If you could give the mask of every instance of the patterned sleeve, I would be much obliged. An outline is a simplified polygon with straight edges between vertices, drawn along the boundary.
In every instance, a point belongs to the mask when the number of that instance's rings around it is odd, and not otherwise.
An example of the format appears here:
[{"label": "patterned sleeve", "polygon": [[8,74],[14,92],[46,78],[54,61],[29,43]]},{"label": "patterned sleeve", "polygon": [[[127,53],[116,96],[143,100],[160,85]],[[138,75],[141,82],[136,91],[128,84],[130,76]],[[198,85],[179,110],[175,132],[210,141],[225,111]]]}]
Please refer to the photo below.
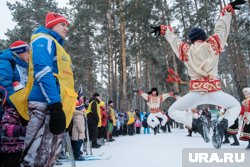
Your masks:
[{"label": "patterned sleeve", "polygon": [[206,42],[210,44],[212,48],[215,52],[216,55],[220,55],[220,54],[224,48],[225,45],[228,38],[229,33],[230,29],[230,25],[232,16],[230,12],[224,11],[224,13],[220,15],[220,17],[218,21],[216,23],[214,30],[214,34],[208,38]]},{"label": "patterned sleeve", "polygon": [[169,43],[171,47],[176,55],[181,61],[186,62],[188,61],[188,55],[187,53],[190,47],[190,45],[189,44],[184,42],[176,36],[176,35],[173,30],[167,29],[166,32],[165,37],[166,39]]}]

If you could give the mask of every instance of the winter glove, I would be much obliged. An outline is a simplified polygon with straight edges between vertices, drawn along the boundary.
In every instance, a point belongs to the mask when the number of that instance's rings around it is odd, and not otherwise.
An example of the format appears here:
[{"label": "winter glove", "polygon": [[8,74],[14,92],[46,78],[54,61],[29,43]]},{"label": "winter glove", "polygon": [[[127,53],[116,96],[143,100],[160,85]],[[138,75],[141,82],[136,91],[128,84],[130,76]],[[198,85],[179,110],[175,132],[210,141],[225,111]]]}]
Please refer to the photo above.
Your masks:
[{"label": "winter glove", "polygon": [[240,8],[239,9],[238,5],[241,5],[247,2],[244,0],[236,0],[228,4],[231,4],[233,9],[235,10],[239,10]]},{"label": "winter glove", "polygon": [[50,116],[49,127],[52,134],[56,134],[57,135],[63,133],[66,127],[66,118],[64,113],[62,109],[62,104],[59,102],[55,103],[50,105],[48,105],[48,109],[50,113]]},{"label": "winter glove", "polygon": [[153,29],[154,30],[150,33],[154,33],[155,37],[158,33],[159,36],[160,34],[161,29],[160,26],[151,26],[149,27]]}]

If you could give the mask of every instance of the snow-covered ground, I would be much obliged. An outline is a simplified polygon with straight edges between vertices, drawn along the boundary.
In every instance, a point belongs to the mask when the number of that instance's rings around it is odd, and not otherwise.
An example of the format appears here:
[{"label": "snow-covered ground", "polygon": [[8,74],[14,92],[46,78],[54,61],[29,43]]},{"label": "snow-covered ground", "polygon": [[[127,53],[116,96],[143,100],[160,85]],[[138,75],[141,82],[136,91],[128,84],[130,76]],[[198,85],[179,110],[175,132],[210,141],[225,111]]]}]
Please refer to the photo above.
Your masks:
[{"label": "snow-covered ground", "polygon": [[[106,152],[102,157],[107,157],[111,156],[111,158],[107,160],[80,161],[76,161],[76,166],[79,167],[143,167],[182,167],[182,148],[213,148],[212,143],[205,143],[201,137],[201,136],[197,134],[193,134],[193,137],[187,137],[187,129],[172,129],[172,133],[161,133],[156,135],[150,134],[142,134],[131,136],[121,136],[117,138],[114,142],[107,144],[98,149],[93,149],[93,153],[97,155]],[[223,145],[222,148],[243,148],[243,149],[247,146],[247,142],[240,141],[240,146]],[[63,162],[63,167],[71,167],[70,162]],[[232,138],[228,140],[232,142]]]}]

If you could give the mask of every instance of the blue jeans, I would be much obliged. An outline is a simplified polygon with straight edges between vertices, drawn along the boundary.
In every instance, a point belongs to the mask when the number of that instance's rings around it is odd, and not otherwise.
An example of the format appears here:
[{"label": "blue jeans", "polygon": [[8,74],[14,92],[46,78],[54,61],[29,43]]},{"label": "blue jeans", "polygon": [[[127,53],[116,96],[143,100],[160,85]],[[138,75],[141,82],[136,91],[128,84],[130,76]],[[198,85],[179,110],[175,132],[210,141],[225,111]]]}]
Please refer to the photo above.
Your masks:
[{"label": "blue jeans", "polygon": [[147,134],[145,133],[150,134],[150,128],[148,127],[149,128],[144,128],[144,134]]}]

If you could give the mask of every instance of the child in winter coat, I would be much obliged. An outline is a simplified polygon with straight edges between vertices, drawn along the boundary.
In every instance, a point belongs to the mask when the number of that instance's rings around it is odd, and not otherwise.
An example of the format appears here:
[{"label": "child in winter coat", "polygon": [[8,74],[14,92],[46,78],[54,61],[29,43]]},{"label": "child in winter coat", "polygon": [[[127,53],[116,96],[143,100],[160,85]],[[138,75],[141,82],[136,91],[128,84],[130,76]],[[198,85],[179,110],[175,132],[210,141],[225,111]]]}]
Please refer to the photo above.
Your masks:
[{"label": "child in winter coat", "polygon": [[83,161],[85,159],[81,156],[80,152],[80,149],[83,143],[83,141],[85,138],[85,122],[84,115],[83,115],[85,110],[86,110],[84,106],[83,95],[81,91],[78,91],[78,99],[76,105],[76,109],[73,115],[73,120],[72,135],[72,139],[71,141],[74,155],[75,159],[75,160],[79,161]]},{"label": "child in winter coat", "polygon": [[[7,101],[3,107],[3,114],[1,120],[1,126],[0,131],[1,135],[0,152],[0,166],[4,166],[9,167],[19,166],[19,162],[24,148],[24,138],[26,133],[26,129],[27,121],[25,121],[17,111],[15,107],[10,100],[9,97],[17,91],[23,88],[23,85],[19,82],[27,77],[27,72],[26,68],[28,67],[29,47],[27,43],[23,41],[17,41],[12,43],[9,49],[0,52],[0,75],[1,73],[0,82],[0,86],[6,89],[7,93]],[[21,72],[17,69],[17,65],[22,71],[26,71],[26,73],[18,73]]]},{"label": "child in winter coat", "polygon": [[142,125],[140,119],[137,117],[135,121],[136,134],[140,134],[141,127]]}]

